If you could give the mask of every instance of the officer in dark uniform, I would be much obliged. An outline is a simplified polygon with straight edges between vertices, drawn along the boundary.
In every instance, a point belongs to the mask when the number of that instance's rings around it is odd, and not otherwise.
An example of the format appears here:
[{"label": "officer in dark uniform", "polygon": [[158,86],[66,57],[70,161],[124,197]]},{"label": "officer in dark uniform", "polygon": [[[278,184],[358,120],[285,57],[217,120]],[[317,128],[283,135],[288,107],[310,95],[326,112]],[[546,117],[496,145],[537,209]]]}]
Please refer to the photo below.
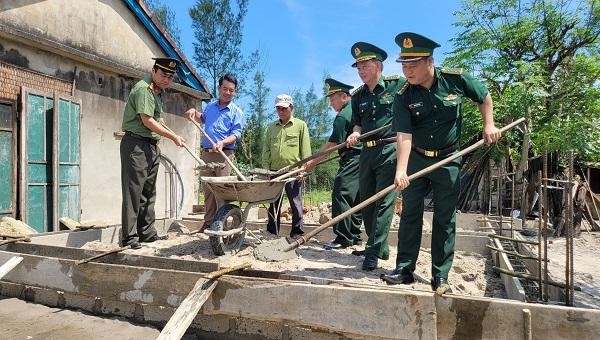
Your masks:
[{"label": "officer in dark uniform", "polygon": [[[348,147],[337,150],[340,157],[338,171],[334,181],[332,196],[332,217],[335,217],[357,205],[360,201],[359,192],[359,157],[362,144],[357,144],[352,147]],[[350,124],[352,113],[350,102],[351,98],[350,93],[351,86],[330,78],[325,79],[326,93],[331,106],[337,114],[334,120],[332,132],[327,142],[322,146],[321,151],[331,148],[341,143],[345,143],[346,139],[353,131],[353,125]],[[361,212],[357,212],[337,223],[333,228],[336,238],[330,242],[324,243],[324,249],[335,249],[344,248],[362,243],[360,229],[362,222]],[[305,163],[306,171],[312,170],[317,163],[325,159],[328,154]]]},{"label": "officer in dark uniform", "polygon": [[461,105],[465,97],[476,102],[483,118],[484,128],[483,138],[489,143],[497,141],[500,137],[500,131],[494,126],[492,98],[484,84],[458,69],[437,68],[433,65],[432,50],[440,45],[425,37],[414,33],[407,32],[399,34],[396,38],[396,42],[402,49],[397,61],[402,63],[403,72],[408,82],[398,90],[394,103],[394,130],[398,132],[397,155],[398,160],[395,178],[395,183],[398,190],[403,190],[403,207],[398,235],[398,251],[395,270],[390,275],[382,275],[382,279],[391,284],[408,284],[414,281],[413,275],[421,243],[422,221],[424,206],[424,197],[431,187],[433,191],[434,213],[433,218],[431,247],[432,265],[432,289],[439,294],[449,291],[448,276],[453,260],[455,244],[455,214],[460,188],[459,174],[462,160],[459,158],[409,183],[408,176],[437,162],[458,151],[462,124]]},{"label": "officer in dark uniform", "polygon": [[174,74],[179,64],[178,60],[171,58],[154,58],[155,62],[151,72],[151,76],[136,83],[130,93],[124,110],[122,128],[125,134],[121,141],[120,146],[122,193],[122,246],[129,245],[134,249],[141,248],[140,242],[152,242],[160,239],[154,226],[155,218],[154,206],[156,195],[156,179],[158,174],[160,150],[157,145],[161,135],[168,138],[178,146],[182,146],[184,142],[183,138],[165,129],[160,123],[163,110],[161,95],[165,89],[171,85]]},{"label": "officer in dark uniform", "polygon": [[[358,136],[392,123],[393,117],[392,105],[395,94],[405,81],[401,76],[382,77],[383,62],[387,57],[387,53],[381,49],[371,44],[363,42],[356,42],[351,49],[351,53],[356,61],[352,66],[357,68],[359,76],[364,83],[352,95],[352,121],[353,131],[347,138],[348,146],[356,145]],[[381,131],[368,138],[363,144],[363,148],[360,155],[359,180],[359,189],[361,201],[366,199],[393,184],[396,165],[396,150],[395,135],[392,129],[388,128]],[[371,271],[377,268],[379,258],[386,260],[389,256],[389,249],[387,240],[390,225],[392,221],[396,196],[394,191],[362,210],[363,220],[368,240],[365,249],[365,258],[362,266],[362,270]]]}]

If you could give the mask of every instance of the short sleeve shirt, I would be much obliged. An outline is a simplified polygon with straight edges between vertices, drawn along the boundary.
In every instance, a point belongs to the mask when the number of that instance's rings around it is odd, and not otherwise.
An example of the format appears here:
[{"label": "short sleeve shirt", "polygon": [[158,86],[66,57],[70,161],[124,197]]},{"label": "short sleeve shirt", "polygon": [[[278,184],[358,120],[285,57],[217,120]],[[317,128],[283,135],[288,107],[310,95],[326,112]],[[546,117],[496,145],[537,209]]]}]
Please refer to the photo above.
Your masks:
[{"label": "short sleeve shirt", "polygon": [[[327,142],[335,143],[336,144],[345,143],[347,138],[353,131],[353,126],[351,123],[352,111],[351,104],[348,102],[336,116],[333,123],[333,127],[332,132]],[[360,143],[350,149],[359,150],[363,147]],[[348,150],[348,148],[343,148],[338,150],[338,152],[340,155]]]},{"label": "short sleeve shirt", "polygon": [[155,94],[149,86],[150,79],[146,78],[135,84],[130,93],[124,110],[122,126],[122,130],[134,133],[138,135],[151,138],[156,140],[160,140],[160,135],[150,130],[142,122],[140,114],[145,114],[153,118],[158,121],[160,121],[163,110],[163,106],[161,98],[159,95]]},{"label": "short sleeve shirt", "polygon": [[439,150],[453,145],[459,142],[462,122],[461,107],[465,97],[482,104],[488,93],[486,86],[471,76],[460,72],[445,73],[443,68],[435,68],[434,74],[435,80],[430,90],[418,85],[408,85],[396,94],[393,107],[395,114],[393,127],[394,131],[412,135],[412,144],[418,147],[429,150]]},{"label": "short sleeve shirt", "polygon": [[[405,78],[398,76],[382,78],[381,76],[372,93],[366,85],[362,85],[357,91],[353,93],[351,102],[352,112],[351,124],[353,128],[356,125],[361,127],[361,133],[365,133],[392,123],[394,115],[392,108],[395,94],[400,86],[405,82]],[[375,140],[393,136],[393,132],[391,128],[385,129],[368,138],[368,140]]]}]

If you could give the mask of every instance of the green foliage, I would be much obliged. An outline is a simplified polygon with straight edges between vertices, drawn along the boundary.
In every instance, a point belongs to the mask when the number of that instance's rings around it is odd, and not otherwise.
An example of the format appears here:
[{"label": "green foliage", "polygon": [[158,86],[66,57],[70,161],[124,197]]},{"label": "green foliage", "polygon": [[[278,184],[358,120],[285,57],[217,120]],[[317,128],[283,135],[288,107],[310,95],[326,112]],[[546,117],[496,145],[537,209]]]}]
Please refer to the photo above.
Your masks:
[{"label": "green foliage", "polygon": [[180,30],[177,24],[175,13],[168,5],[164,4],[162,0],[146,0],[145,2],[149,9],[153,14],[153,15],[164,27],[173,41],[175,42],[178,47],[181,47],[180,36],[179,32]]},{"label": "green foliage", "polygon": [[304,93],[297,89],[292,91],[291,96],[293,97],[294,105],[293,115],[298,118],[306,122],[308,127],[311,138],[311,145],[314,149],[314,142],[316,139],[325,137],[326,133],[330,131],[333,117],[330,111],[328,101],[325,95],[324,87],[318,96],[314,85],[310,85],[312,86]]},{"label": "green foliage", "polygon": [[242,93],[244,89],[245,78],[255,61],[256,55],[251,55],[248,59],[243,56],[241,49],[243,27],[242,23],[248,9],[248,0],[235,0],[236,7],[232,5],[230,0],[197,0],[195,5],[189,11],[196,40],[193,44],[195,53],[194,58],[197,67],[204,78],[212,80],[212,92],[217,94],[218,78],[225,73],[235,73],[238,78],[238,93]]},{"label": "green foliage", "polygon": [[[598,41],[600,33],[600,11],[597,0],[566,1],[562,0],[491,0],[464,0],[463,5],[464,10],[456,14],[459,20],[455,25],[463,29],[453,40],[455,48],[445,61],[448,66],[464,67],[483,78],[487,83],[494,101],[496,123],[500,126],[510,120],[530,114],[530,123],[533,152],[539,154],[547,151],[575,149],[581,160],[594,161],[600,159],[600,124],[599,85],[600,75]],[[481,132],[481,120],[475,105],[465,107],[464,114],[463,140]]]}]

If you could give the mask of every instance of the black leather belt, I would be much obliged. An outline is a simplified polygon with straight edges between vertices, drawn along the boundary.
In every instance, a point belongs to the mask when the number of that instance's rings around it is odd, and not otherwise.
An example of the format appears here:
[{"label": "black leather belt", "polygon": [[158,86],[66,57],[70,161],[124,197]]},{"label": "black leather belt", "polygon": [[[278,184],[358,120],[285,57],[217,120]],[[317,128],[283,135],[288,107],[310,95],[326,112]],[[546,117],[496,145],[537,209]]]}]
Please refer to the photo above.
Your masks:
[{"label": "black leather belt", "polygon": [[158,142],[158,140],[152,138],[139,135],[129,131],[126,131],[125,134],[136,139],[144,141],[153,145],[156,146]]},{"label": "black leather belt", "polygon": [[382,138],[384,139],[366,141],[365,140],[364,145],[366,148],[370,148],[375,147],[379,145],[384,145],[395,142],[396,141],[396,137],[390,137],[386,138]]},{"label": "black leather belt", "polygon": [[412,148],[413,150],[422,155],[428,157],[440,157],[451,153],[458,149],[459,145],[459,143],[458,142],[448,147],[438,150],[427,150],[413,145]]}]

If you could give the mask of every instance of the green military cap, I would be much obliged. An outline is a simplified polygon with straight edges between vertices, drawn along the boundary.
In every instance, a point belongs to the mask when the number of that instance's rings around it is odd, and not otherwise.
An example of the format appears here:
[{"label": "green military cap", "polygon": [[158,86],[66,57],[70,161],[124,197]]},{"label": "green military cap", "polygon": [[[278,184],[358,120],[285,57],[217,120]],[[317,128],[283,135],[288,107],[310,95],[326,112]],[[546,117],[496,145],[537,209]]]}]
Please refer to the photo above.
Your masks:
[{"label": "green military cap", "polygon": [[355,59],[355,63],[352,64],[352,67],[356,67],[356,64],[361,61],[373,59],[376,59],[382,62],[387,58],[387,53],[383,50],[371,44],[364,42],[358,42],[351,46],[351,54]]},{"label": "green military cap", "polygon": [[165,72],[168,73],[175,73],[180,62],[178,59],[167,57],[157,57],[155,58],[151,58],[156,61],[155,62],[154,66],[159,68]]},{"label": "green military cap", "polygon": [[435,48],[440,47],[440,45],[430,39],[418,34],[410,32],[404,32],[396,35],[395,41],[401,48],[400,54],[396,61],[399,62],[408,62],[420,60],[420,59],[431,56]]},{"label": "green military cap", "polygon": [[348,85],[331,78],[326,78],[328,79],[325,79],[326,92],[326,96],[330,96],[331,95],[338,92],[344,92],[348,94],[350,93],[350,89],[354,88],[353,87],[353,86]]}]

